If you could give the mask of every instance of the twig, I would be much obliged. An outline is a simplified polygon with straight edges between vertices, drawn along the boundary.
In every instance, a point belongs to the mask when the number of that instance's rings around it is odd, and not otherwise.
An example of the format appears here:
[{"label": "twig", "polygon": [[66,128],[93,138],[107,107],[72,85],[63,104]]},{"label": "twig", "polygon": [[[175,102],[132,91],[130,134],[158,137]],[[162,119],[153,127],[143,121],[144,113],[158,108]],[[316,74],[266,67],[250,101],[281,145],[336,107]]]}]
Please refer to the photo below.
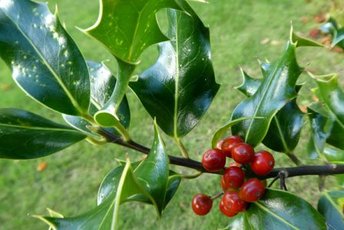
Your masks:
[{"label": "twig", "polygon": [[[263,179],[279,177],[280,172],[286,173],[287,177],[291,177],[309,175],[325,175],[344,174],[344,164],[328,164],[326,165],[306,165],[294,167],[282,168],[276,168],[272,170],[269,174],[263,177],[258,178]],[[99,130],[99,133],[105,137],[106,137],[109,142],[121,145],[135,150],[140,152],[144,154],[149,154],[150,149],[142,145],[131,140],[125,142],[120,138],[109,133],[105,130],[101,129],[103,130]],[[189,158],[184,158],[172,156],[169,156],[170,162],[172,164],[197,170],[201,172],[216,174],[223,174],[223,171],[213,172],[208,172],[205,170],[200,162],[193,160]]]}]

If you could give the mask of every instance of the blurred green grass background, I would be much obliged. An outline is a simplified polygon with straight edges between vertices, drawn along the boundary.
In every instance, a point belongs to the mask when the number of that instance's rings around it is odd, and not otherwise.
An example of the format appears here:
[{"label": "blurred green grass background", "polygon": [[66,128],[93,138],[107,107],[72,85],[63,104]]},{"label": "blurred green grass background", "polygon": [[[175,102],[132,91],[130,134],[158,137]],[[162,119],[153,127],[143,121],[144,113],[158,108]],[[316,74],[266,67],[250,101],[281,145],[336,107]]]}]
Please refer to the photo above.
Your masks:
[{"label": "blurred green grass background", "polygon": [[[257,59],[275,61],[282,52],[288,38],[291,22],[295,31],[307,34],[310,29],[318,25],[313,20],[314,16],[328,11],[331,5],[325,0],[312,1],[298,0],[265,0],[221,1],[209,0],[209,4],[191,3],[206,24],[211,28],[212,55],[217,80],[222,86],[210,109],[202,121],[183,141],[190,152],[191,157],[199,160],[203,151],[210,147],[210,142],[213,132],[227,121],[235,105],[244,97],[233,88],[241,83],[240,66],[253,76],[261,77]],[[47,229],[46,225],[31,217],[32,214],[46,214],[46,208],[50,208],[68,216],[78,215],[94,207],[98,186],[107,172],[117,165],[115,158],[124,158],[128,155],[135,160],[143,156],[118,146],[92,146],[86,142],[81,142],[61,152],[41,159],[24,161],[0,160],[0,230],[27,229],[34,230]],[[183,181],[176,195],[162,216],[159,220],[152,207],[136,203],[129,203],[122,206],[120,214],[121,220],[121,229],[215,229],[226,225],[227,219],[215,208],[208,216],[201,218],[194,215],[190,207],[190,202],[193,195],[200,192],[215,194],[220,190],[219,177],[212,175],[203,175],[196,180]],[[98,1],[66,0],[48,0],[49,6],[52,10],[58,5],[60,18],[81,49],[86,59],[101,61],[107,60],[106,64],[113,70],[116,62],[101,44],[82,34],[76,27],[87,28],[94,23],[98,15]],[[14,107],[28,110],[57,121],[63,122],[59,115],[37,104],[20,91],[10,77],[10,70],[0,60],[0,107]],[[342,54],[331,53],[323,49],[309,49],[303,48],[297,52],[300,65],[319,74],[334,72],[344,75]],[[132,115],[130,132],[134,139],[147,145],[152,142],[152,121],[132,92],[128,92]],[[287,180],[289,189],[303,194],[312,204],[316,204],[317,190],[317,177]],[[153,63],[156,47],[151,47],[143,55],[141,69]],[[285,155],[277,154],[277,167],[285,164],[291,165]],[[176,149],[166,136],[168,153],[178,153]],[[44,172],[37,171],[37,165],[42,162],[46,162],[48,166]],[[305,154],[302,145],[295,153],[302,158]],[[308,139],[306,131],[301,142],[306,143]],[[308,81],[308,76],[302,75],[300,81]],[[311,86],[307,86],[303,89],[306,95]],[[187,173],[194,172],[178,168],[177,170]],[[309,102],[306,96],[299,104]]]}]

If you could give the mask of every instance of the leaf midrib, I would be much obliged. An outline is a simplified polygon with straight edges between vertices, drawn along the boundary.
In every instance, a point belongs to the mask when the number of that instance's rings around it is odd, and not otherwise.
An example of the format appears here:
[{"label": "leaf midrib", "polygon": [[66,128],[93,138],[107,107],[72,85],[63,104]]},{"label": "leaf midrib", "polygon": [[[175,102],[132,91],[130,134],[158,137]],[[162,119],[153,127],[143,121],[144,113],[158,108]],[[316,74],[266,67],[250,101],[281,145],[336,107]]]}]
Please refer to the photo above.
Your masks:
[{"label": "leaf midrib", "polygon": [[179,59],[179,31],[178,16],[176,13],[176,17],[175,28],[176,28],[175,35],[175,46],[176,56],[175,54],[176,62],[176,79],[175,84],[174,107],[174,138],[178,139],[178,106],[179,100],[178,96],[179,92],[179,77],[180,79],[179,64],[180,60]]},{"label": "leaf midrib", "polygon": [[272,212],[263,205],[259,203],[262,201],[257,201],[259,202],[255,202],[254,204],[267,213],[271,215],[282,222],[291,227],[291,228],[296,230],[300,230],[300,229],[296,227],[292,224],[287,221],[278,215],[273,212]]},{"label": "leaf midrib", "polygon": [[29,43],[36,52],[45,65],[49,70],[51,72],[55,79],[62,88],[71,102],[81,115],[83,112],[83,110],[78,103],[74,98],[72,94],[70,93],[68,89],[59,77],[59,76],[55,71],[45,59],[43,55],[35,45],[29,38],[26,34],[21,28],[6,12],[2,11],[6,16],[15,26],[18,30],[24,37]]},{"label": "leaf midrib", "polygon": [[280,126],[279,119],[278,121],[277,117],[274,117],[274,120],[276,124],[278,131],[279,135],[280,135],[283,147],[287,154],[290,153],[290,150],[288,146],[284,136],[283,133],[283,132]]},{"label": "leaf midrib", "polygon": [[[261,100],[259,101],[257,106],[256,107],[254,112],[253,117],[256,117],[259,109],[264,100],[265,100],[266,96],[267,89],[269,89],[272,83],[274,78],[270,77],[270,80],[265,88],[263,92],[263,96]],[[274,69],[274,71],[268,76],[274,76],[279,69],[282,64],[283,63],[278,63],[278,64]],[[248,137],[251,131],[250,131],[253,124],[253,120],[252,120],[249,125],[248,130],[245,136],[245,140],[247,140]],[[255,94],[256,95],[258,94],[259,88]]]},{"label": "leaf midrib", "polygon": [[131,60],[134,46],[135,46],[134,43],[139,26],[141,19],[142,13],[145,9],[148,4],[148,0],[143,6],[141,10],[138,10],[138,17],[137,17],[135,29],[133,34],[131,42],[133,44],[130,47],[128,55],[128,60]]},{"label": "leaf midrib", "polygon": [[72,129],[62,128],[57,128],[41,127],[35,127],[25,126],[17,125],[5,124],[1,124],[0,122],[0,127],[11,128],[25,129],[32,130],[50,131],[67,132],[77,132],[73,130]]}]

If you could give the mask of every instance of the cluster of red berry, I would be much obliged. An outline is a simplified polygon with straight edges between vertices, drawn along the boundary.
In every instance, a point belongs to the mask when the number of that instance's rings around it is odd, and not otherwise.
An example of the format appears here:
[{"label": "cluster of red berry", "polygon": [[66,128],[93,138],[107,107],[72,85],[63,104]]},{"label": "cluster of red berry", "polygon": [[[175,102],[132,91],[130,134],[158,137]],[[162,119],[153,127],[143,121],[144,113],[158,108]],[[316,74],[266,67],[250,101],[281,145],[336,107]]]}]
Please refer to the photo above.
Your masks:
[{"label": "cluster of red berry", "polygon": [[[240,212],[246,210],[248,203],[254,202],[258,200],[264,195],[265,189],[265,184],[258,179],[253,177],[248,179],[245,182],[245,171],[248,170],[252,171],[256,176],[264,176],[270,173],[274,166],[274,157],[267,151],[260,151],[255,153],[254,149],[248,144],[243,141],[241,137],[237,136],[230,136],[218,142],[217,147],[214,149],[207,150],[203,155],[202,164],[205,169],[210,172],[215,172],[224,169],[224,173],[221,179],[221,185],[224,192],[219,207],[220,211],[227,216],[230,217],[234,216]],[[211,197],[204,194],[196,194],[192,201],[192,207],[194,212],[198,215],[206,215],[210,210],[212,206],[213,200]],[[225,168],[226,160],[227,157],[231,158],[235,161],[230,164],[228,168]]]}]

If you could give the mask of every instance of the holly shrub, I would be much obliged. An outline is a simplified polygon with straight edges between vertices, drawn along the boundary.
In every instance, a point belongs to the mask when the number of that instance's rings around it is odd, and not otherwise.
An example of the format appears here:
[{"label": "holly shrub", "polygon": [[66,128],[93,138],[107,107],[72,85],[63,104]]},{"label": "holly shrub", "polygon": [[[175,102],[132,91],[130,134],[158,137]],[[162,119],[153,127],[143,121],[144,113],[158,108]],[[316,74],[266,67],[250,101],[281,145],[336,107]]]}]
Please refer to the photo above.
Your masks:
[{"label": "holly shrub", "polygon": [[[304,175],[324,176],[344,173],[344,93],[336,74],[321,75],[307,71],[297,63],[297,49],[307,46],[314,51],[328,47],[302,37],[291,31],[280,57],[273,62],[260,62],[263,78],[254,78],[242,70],[243,83],[237,89],[246,96],[228,115],[228,122],[219,122],[218,129],[211,138],[209,149],[205,149],[203,159],[190,159],[182,140],[199,123],[214,99],[220,87],[216,82],[212,63],[209,30],[186,0],[101,0],[99,17],[95,24],[82,32],[104,45],[117,61],[117,71],[113,72],[101,61],[85,60],[78,47],[59,20],[57,12],[51,13],[46,4],[27,0],[0,0],[0,56],[11,70],[13,80],[30,98],[61,115],[67,124],[60,124],[31,112],[16,108],[0,108],[0,158],[24,160],[42,157],[55,153],[85,139],[95,146],[108,143],[117,144],[147,155],[142,161],[133,162],[128,157],[106,175],[102,181],[97,196],[97,205],[85,213],[72,217],[64,216],[51,210],[48,216],[40,215],[33,216],[49,224],[51,229],[66,229],[101,230],[117,229],[121,203],[137,201],[154,206],[158,216],[167,208],[185,175],[170,169],[171,164],[199,171],[194,177],[207,173],[219,178],[218,188],[185,198],[197,215],[205,215],[215,207],[214,199],[220,198],[218,207],[228,221],[227,229],[343,229],[344,190],[328,188],[323,193],[316,208],[301,197],[287,191],[286,178]],[[133,139],[129,129],[131,108],[125,95],[130,87],[151,117],[154,125],[154,139],[149,148]],[[301,85],[298,80],[301,72],[307,72],[315,87],[312,92],[315,100],[302,110],[298,106]],[[300,133],[305,127],[310,143],[305,147],[310,156],[318,159],[319,165],[305,165],[293,152],[300,140]],[[330,34],[333,46],[344,47],[344,28],[332,18],[322,28],[322,32]],[[140,55],[151,45],[158,45],[159,55],[154,64],[134,75],[134,71],[145,62],[140,62]],[[276,153],[285,153],[296,167],[275,167],[274,157]],[[180,151],[180,156],[171,154],[162,138],[173,141]],[[164,11],[167,31],[163,33],[156,16],[158,11]],[[269,188],[278,179],[280,184],[280,189]],[[305,126],[305,119],[309,120],[310,127]],[[343,186],[342,176],[337,182]]]}]

